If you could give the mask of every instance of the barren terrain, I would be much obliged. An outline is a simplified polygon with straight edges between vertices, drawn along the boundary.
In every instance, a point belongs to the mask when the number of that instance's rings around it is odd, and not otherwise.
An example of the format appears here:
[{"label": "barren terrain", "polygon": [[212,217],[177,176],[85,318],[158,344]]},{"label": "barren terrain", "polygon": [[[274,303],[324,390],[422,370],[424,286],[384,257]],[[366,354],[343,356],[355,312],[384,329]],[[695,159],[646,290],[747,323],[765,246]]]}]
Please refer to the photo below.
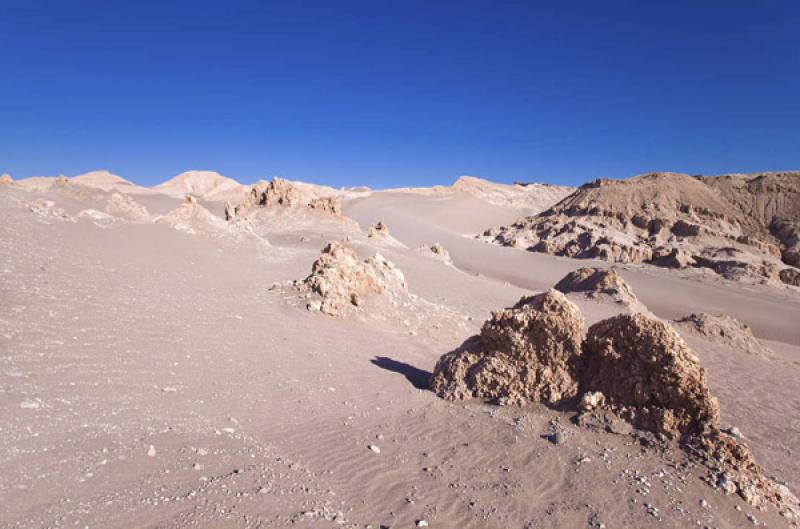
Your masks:
[{"label": "barren terrain", "polygon": [[[436,189],[340,190],[285,181],[259,183],[255,192],[213,173],[191,172],[155,188],[140,188],[109,174],[0,183],[0,469],[0,526],[9,528],[338,527],[546,528],[605,527],[789,527],[798,522],[774,504],[755,505],[709,477],[709,469],[677,443],[631,427],[613,433],[578,423],[573,406],[524,401],[502,406],[480,399],[446,400],[430,390],[430,378],[439,359],[479,333],[492,312],[516,305],[521,297],[545,292],[578,267],[611,267],[609,262],[524,251],[475,239],[473,235],[550,209],[574,190],[547,186],[502,186],[471,178]],[[644,312],[675,328],[705,370],[708,393],[718,399],[721,427],[735,426],[768,479],[800,491],[800,326],[800,289],[783,281],[745,281],[694,268],[675,270],[632,261],[618,268],[637,303],[575,291],[564,294],[589,326],[619,314]],[[747,218],[762,210],[791,224],[797,211],[754,202],[746,212],[742,193],[723,206]],[[749,235],[771,236],[778,253],[761,253],[787,267],[793,239],[778,240],[758,219]]]}]

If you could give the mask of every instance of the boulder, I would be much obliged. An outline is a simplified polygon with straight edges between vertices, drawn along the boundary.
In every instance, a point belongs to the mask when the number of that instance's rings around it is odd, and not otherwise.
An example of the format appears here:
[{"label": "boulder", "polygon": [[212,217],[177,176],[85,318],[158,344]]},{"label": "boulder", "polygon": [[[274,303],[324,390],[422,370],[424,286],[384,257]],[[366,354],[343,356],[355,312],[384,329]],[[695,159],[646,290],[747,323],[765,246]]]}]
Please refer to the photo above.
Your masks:
[{"label": "boulder", "polygon": [[319,258],[313,263],[311,274],[297,285],[301,291],[319,298],[319,311],[334,316],[343,315],[350,308],[359,306],[365,298],[371,295],[388,293],[392,294],[407,291],[403,273],[379,253],[362,262],[353,249],[340,242],[331,242],[323,249]]},{"label": "boulder", "polygon": [[371,226],[368,235],[370,238],[385,237],[389,237],[389,230],[387,225],[383,221],[379,221]]},{"label": "boulder", "polygon": [[431,245],[423,245],[417,248],[416,247],[416,251],[441,261],[447,264],[452,264],[452,260],[450,256],[448,251],[439,243],[435,243]]},{"label": "boulder", "polygon": [[483,325],[480,335],[469,340],[460,348],[443,356],[436,365],[431,381],[431,386],[436,394],[449,401],[473,397],[482,398],[503,404],[522,404],[526,402],[541,402],[553,404],[575,397],[579,386],[573,375],[581,352],[580,341],[584,321],[577,307],[558,291],[551,290],[542,294],[523,298],[513,307],[493,313],[492,318]]},{"label": "boulder", "polygon": [[608,405],[617,413],[638,428],[674,437],[701,431],[707,423],[716,424],[719,416],[718,404],[709,391],[705,370],[694,353],[672,327],[662,321],[640,314],[617,316],[597,323],[589,328],[583,347],[581,381],[584,391],[602,391]]},{"label": "boulder", "polygon": [[800,270],[793,268],[785,268],[779,272],[779,277],[782,282],[788,285],[795,286],[800,286]]},{"label": "boulder", "polygon": [[570,273],[559,281],[554,288],[562,293],[581,292],[591,295],[604,294],[610,295],[619,301],[633,302],[637,299],[632,290],[622,277],[617,268],[613,267],[608,269],[594,268],[581,268]]}]

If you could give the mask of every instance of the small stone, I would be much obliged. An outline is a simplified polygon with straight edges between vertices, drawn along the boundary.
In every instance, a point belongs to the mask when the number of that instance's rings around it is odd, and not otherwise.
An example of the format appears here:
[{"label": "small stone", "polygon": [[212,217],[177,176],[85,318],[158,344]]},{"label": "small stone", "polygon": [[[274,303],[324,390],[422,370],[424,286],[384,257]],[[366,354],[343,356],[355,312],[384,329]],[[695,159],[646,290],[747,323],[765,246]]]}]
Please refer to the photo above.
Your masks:
[{"label": "small stone", "polygon": [[150,457],[155,457],[156,453],[156,450],[154,446],[150,444],[147,454]]},{"label": "small stone", "polygon": [[743,435],[741,431],[735,426],[730,426],[730,427],[722,429],[723,432],[726,433],[731,436],[738,439],[743,439]]},{"label": "small stone", "polygon": [[563,444],[565,441],[565,435],[563,431],[559,430],[556,431],[550,436],[550,440],[553,444],[558,445]]},{"label": "small stone", "polygon": [[719,478],[717,484],[726,494],[732,494],[736,492],[737,488],[735,483],[730,478],[727,474],[722,474]]},{"label": "small stone", "polygon": [[378,446],[371,444],[369,446],[368,444],[368,449],[377,454],[380,454],[381,452],[380,448]]},{"label": "small stone", "polygon": [[708,503],[705,499],[701,499],[699,502],[700,506],[704,508],[706,508],[708,507]]},{"label": "small stone", "polygon": [[416,527],[428,527],[429,525],[429,524],[426,520],[422,519],[416,521]]},{"label": "small stone", "polygon": [[28,399],[20,403],[20,408],[25,409],[39,409],[41,405],[37,400],[32,400]]},{"label": "small stone", "polygon": [[602,392],[596,391],[598,392],[588,392],[583,395],[580,402],[580,409],[584,411],[590,411],[600,407],[605,403],[605,397]]}]

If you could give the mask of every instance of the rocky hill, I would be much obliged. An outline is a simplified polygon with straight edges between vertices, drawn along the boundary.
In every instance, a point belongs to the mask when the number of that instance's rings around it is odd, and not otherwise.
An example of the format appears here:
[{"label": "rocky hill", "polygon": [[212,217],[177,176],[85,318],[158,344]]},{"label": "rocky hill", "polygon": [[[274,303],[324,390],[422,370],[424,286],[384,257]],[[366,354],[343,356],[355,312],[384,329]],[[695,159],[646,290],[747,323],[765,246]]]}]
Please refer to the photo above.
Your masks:
[{"label": "rocky hill", "polygon": [[800,262],[800,172],[699,177],[675,173],[650,173],[623,180],[600,179],[584,185],[549,209],[537,215],[524,218],[511,225],[486,230],[480,237],[501,244],[549,254],[578,258],[590,258],[623,263],[646,263],[675,268],[698,267],[710,268],[726,278],[800,285],[800,271],[795,268]]}]

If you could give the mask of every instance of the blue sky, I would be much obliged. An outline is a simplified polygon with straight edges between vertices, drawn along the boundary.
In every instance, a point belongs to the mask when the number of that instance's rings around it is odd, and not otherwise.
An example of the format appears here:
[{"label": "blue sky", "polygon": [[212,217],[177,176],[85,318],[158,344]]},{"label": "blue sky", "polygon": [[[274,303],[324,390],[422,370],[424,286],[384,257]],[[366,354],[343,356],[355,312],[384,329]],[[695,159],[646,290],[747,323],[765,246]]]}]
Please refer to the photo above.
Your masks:
[{"label": "blue sky", "polygon": [[320,1],[140,2],[0,0],[0,170],[18,177],[78,173],[103,167],[143,185],[155,184],[187,169],[212,169],[245,182],[275,175],[333,185],[397,186],[448,183],[464,173],[502,181],[523,180],[573,184],[601,176],[622,177],[657,169],[706,174],[800,168],[800,3],[793,1],[550,2]]}]

